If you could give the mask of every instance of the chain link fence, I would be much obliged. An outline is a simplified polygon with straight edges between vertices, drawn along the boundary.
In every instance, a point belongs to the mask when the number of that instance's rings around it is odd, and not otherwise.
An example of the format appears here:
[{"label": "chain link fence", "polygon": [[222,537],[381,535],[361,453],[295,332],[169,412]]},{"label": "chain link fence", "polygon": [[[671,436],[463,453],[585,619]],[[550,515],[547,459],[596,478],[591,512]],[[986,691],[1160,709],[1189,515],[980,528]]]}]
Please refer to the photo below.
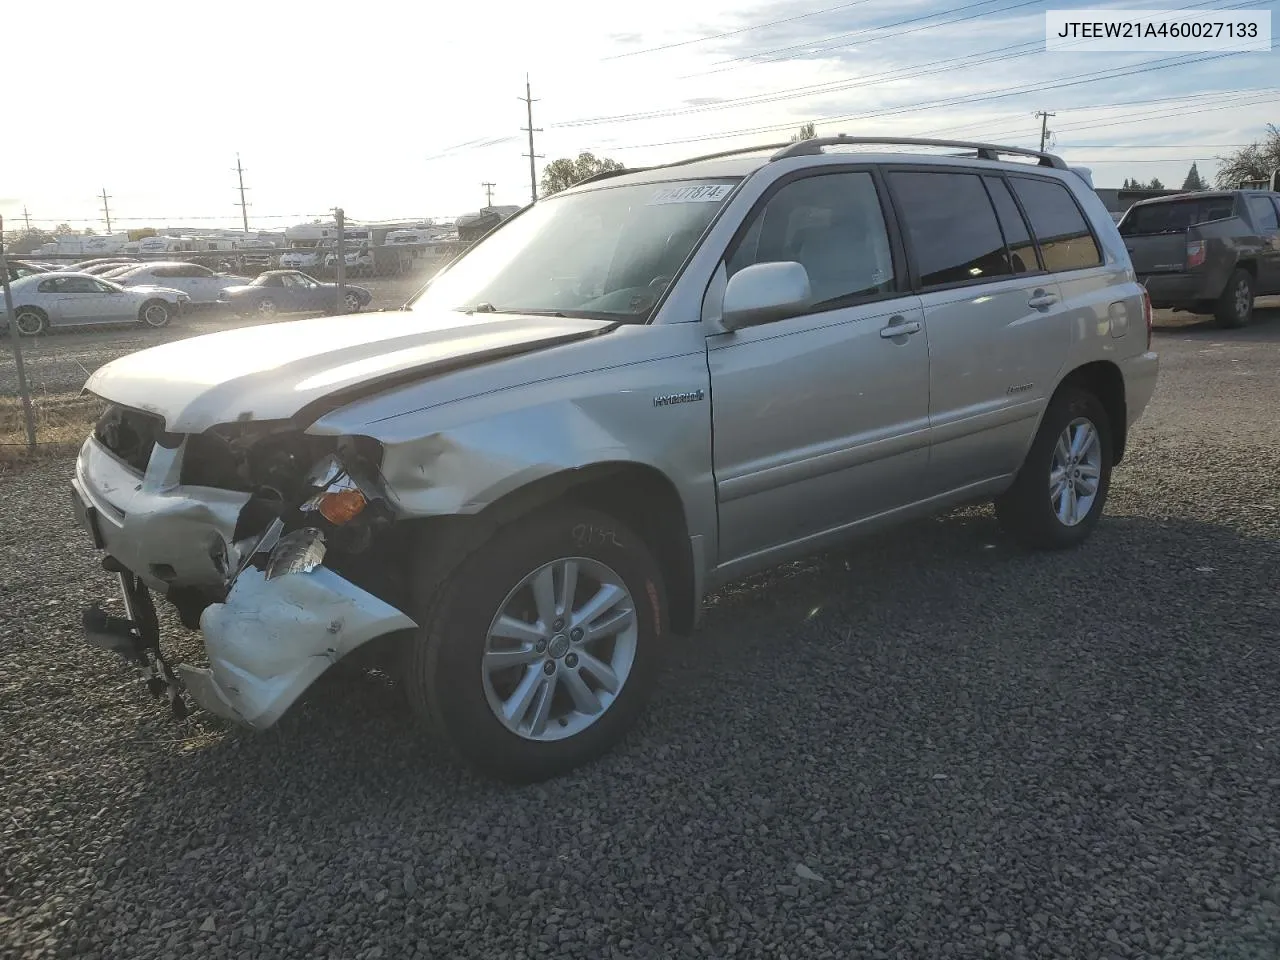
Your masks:
[{"label": "chain link fence", "polygon": [[[100,414],[101,403],[81,390],[93,370],[116,358],[158,344],[275,319],[277,315],[247,311],[196,289],[266,283],[272,270],[304,275],[311,283],[335,287],[335,296],[293,304],[279,311],[290,318],[342,311],[345,291],[356,285],[370,294],[362,311],[395,310],[411,298],[435,273],[466,250],[482,231],[464,229],[443,237],[440,230],[381,229],[348,224],[341,247],[332,235],[270,243],[263,240],[150,236],[122,243],[117,238],[93,237],[35,244],[21,223],[5,222],[3,252],[13,304],[13,319],[0,301],[0,316],[0,473],[28,460],[74,453]],[[119,310],[120,294],[111,293],[112,285],[137,292],[139,281],[189,293],[188,303],[170,302],[168,313]],[[74,284],[58,275],[74,272],[79,278]],[[92,284],[83,279],[84,272],[96,278]]]}]

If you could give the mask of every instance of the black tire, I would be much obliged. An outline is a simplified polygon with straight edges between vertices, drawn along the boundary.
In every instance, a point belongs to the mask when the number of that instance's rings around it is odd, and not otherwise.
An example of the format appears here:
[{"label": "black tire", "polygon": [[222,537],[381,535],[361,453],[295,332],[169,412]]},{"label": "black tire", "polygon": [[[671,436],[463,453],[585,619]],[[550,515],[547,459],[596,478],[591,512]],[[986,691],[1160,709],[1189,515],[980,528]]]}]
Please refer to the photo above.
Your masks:
[{"label": "black tire", "polygon": [[151,300],[144,303],[139,310],[138,323],[157,329],[167,326],[172,319],[173,309],[169,304],[161,300]]},{"label": "black tire", "polygon": [[344,304],[347,313],[358,313],[362,308],[362,304],[359,296],[353,292],[347,292],[344,299]]},{"label": "black tire", "polygon": [[[641,711],[651,691],[668,623],[665,588],[658,566],[644,541],[615,520],[599,511],[573,506],[554,506],[504,526],[460,563],[431,597],[422,598],[415,618],[422,627],[408,643],[406,666],[406,694],[415,714],[431,723],[460,758],[481,773],[510,782],[534,782],[560,775],[601,755],[623,737]],[[482,663],[491,624],[522,580],[544,565],[567,558],[585,558],[611,567],[631,596],[636,628],[634,661],[615,698],[588,727],[563,739],[538,741],[512,731],[498,719],[490,705]],[[417,571],[421,582],[430,583],[431,561],[425,553]],[[511,668],[519,674],[546,666],[538,663]],[[571,650],[557,668],[577,667]]]},{"label": "black tire", "polygon": [[278,315],[279,311],[275,301],[269,297],[265,297],[257,302],[254,308],[256,316],[260,318],[272,319]]},{"label": "black tire", "polygon": [[[1106,408],[1093,393],[1079,387],[1067,386],[1060,389],[1049,404],[1038,432],[1012,487],[995,501],[997,515],[1004,529],[1019,543],[1031,549],[1052,550],[1075,547],[1087,538],[1102,515],[1108,493],[1113,461],[1113,434]],[[1057,444],[1067,428],[1078,420],[1089,421],[1096,431],[1098,440],[1097,486],[1087,513],[1077,523],[1069,524],[1060,518],[1054,506],[1051,482]]]},{"label": "black tire", "polygon": [[1217,326],[1224,329],[1234,329],[1247,326],[1252,318],[1255,293],[1253,276],[1245,269],[1237,269],[1233,273],[1215,306],[1214,315]]},{"label": "black tire", "polygon": [[14,318],[14,322],[19,333],[24,336],[37,336],[47,332],[49,324],[47,315],[42,310],[32,307],[17,308]]}]

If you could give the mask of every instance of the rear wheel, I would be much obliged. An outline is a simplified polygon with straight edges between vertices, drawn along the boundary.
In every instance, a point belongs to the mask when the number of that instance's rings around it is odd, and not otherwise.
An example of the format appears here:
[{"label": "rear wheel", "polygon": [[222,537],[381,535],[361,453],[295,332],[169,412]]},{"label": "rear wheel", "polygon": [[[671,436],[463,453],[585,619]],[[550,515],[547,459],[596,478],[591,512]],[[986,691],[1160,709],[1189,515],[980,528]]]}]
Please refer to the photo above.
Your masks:
[{"label": "rear wheel", "polygon": [[667,620],[663,582],[656,563],[643,540],[609,516],[586,508],[560,507],[514,521],[461,563],[432,599],[425,600],[417,618],[423,628],[410,646],[406,681],[409,700],[420,715],[431,719],[465,761],[487,774],[509,781],[534,781],[561,774],[604,753],[628,731],[650,694]]},{"label": "rear wheel", "polygon": [[172,312],[171,307],[165,302],[158,300],[153,300],[145,302],[139,313],[139,321],[153,328],[161,328],[167,326],[171,320]]},{"label": "rear wheel", "polygon": [[348,312],[353,313],[359,312],[362,307],[361,298],[353,292],[347,292],[344,298],[344,302]]},{"label": "rear wheel", "polygon": [[1232,275],[1217,303],[1214,314],[1217,325],[1222,328],[1232,329],[1246,326],[1251,320],[1254,302],[1254,284],[1252,275],[1247,270],[1237,269]]},{"label": "rear wheel", "polygon": [[35,308],[21,308],[17,311],[14,321],[19,333],[26,336],[35,336],[46,332],[48,328],[48,318],[44,312]]},{"label": "rear wheel", "polygon": [[1060,391],[1050,403],[1032,446],[1011,489],[996,500],[997,515],[1002,525],[1018,542],[1033,549],[1060,549],[1076,546],[1086,539],[1101,516],[1109,488],[1113,457],[1110,422],[1105,408],[1095,395],[1081,388],[1068,387]]}]

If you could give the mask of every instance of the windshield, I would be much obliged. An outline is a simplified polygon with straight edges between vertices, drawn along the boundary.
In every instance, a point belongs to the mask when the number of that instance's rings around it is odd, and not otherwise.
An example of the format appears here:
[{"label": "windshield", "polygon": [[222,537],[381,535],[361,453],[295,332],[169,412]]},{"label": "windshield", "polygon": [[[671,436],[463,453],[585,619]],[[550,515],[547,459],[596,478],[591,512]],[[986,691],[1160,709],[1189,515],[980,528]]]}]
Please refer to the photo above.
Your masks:
[{"label": "windshield", "polygon": [[608,187],[548,199],[533,206],[483,240],[439,276],[408,307],[412,310],[437,309],[486,312],[581,315],[643,323],[730,193],[737,179],[684,181]]}]

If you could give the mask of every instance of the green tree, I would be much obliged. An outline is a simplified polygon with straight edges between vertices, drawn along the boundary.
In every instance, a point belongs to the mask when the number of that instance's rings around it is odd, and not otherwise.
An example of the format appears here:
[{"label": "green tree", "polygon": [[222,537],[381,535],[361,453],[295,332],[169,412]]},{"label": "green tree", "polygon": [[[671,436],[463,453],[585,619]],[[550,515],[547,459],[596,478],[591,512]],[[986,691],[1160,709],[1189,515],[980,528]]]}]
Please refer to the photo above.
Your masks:
[{"label": "green tree", "polygon": [[1225,157],[1217,158],[1219,165],[1216,177],[1218,188],[1233,188],[1243,181],[1254,180],[1270,181],[1273,172],[1280,167],[1280,129],[1274,124],[1267,124],[1267,133],[1262,141],[1255,142]]},{"label": "green tree", "polygon": [[96,230],[90,226],[88,226],[83,229],[82,234],[84,236],[96,236]]},{"label": "green tree", "polygon": [[792,135],[790,142],[797,142],[816,138],[815,125],[811,122],[802,125],[797,134]]},{"label": "green tree", "polygon": [[1206,186],[1199,173],[1196,163],[1193,162],[1189,171],[1182,185],[1182,190],[1191,192],[1205,190]]},{"label": "green tree", "polygon": [[64,222],[57,225],[53,230],[54,236],[65,236],[74,235],[78,232],[69,224]]},{"label": "green tree", "polygon": [[583,151],[574,159],[563,158],[552,161],[544,169],[540,187],[542,196],[550,196],[600,173],[610,172],[624,169],[623,164],[608,158],[599,158],[589,151]]},{"label": "green tree", "polygon": [[1155,190],[1161,190],[1166,189],[1162,182],[1157,178],[1153,178],[1148,187],[1148,189]]},{"label": "green tree", "polygon": [[4,245],[6,253],[13,256],[19,256],[28,255],[36,251],[45,243],[53,239],[53,235],[38,229],[22,229],[11,235],[6,236]]}]

